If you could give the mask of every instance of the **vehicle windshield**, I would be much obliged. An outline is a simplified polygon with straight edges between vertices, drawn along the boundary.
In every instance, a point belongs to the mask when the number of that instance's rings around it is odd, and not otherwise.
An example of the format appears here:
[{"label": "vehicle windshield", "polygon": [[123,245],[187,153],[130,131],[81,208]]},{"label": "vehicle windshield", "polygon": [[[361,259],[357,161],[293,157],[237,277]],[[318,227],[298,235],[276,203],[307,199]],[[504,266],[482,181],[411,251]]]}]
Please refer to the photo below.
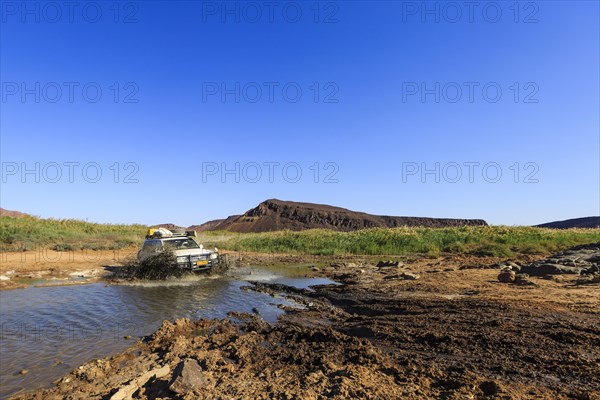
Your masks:
[{"label": "vehicle windshield", "polygon": [[164,242],[164,246],[166,249],[175,250],[186,249],[199,248],[199,246],[193,239],[187,238],[180,238],[182,239],[166,240]]}]

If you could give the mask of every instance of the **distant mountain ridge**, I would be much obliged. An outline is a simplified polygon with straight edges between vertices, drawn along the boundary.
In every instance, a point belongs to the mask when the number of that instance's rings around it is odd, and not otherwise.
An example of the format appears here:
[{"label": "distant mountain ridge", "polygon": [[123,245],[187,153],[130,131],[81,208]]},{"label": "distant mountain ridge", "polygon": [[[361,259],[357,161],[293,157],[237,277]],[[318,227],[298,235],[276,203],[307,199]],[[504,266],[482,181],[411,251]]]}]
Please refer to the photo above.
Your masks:
[{"label": "distant mountain ridge", "polygon": [[309,229],[329,229],[339,231],[351,231],[368,228],[383,227],[387,228],[404,226],[423,227],[472,226],[484,226],[488,224],[482,219],[459,219],[395,216],[378,216],[327,205],[286,201],[275,199],[270,199],[261,203],[256,207],[241,215],[234,215],[222,220],[209,221],[205,224],[199,225],[203,230],[222,230],[236,232],[262,232],[284,230],[299,231]]},{"label": "distant mountain ridge", "polygon": [[183,227],[170,223],[162,223],[164,224],[160,224],[152,225],[151,228],[164,228],[170,230],[175,230],[186,229],[188,228]]},{"label": "distant mountain ridge", "polygon": [[[213,220],[197,225],[193,225],[186,228],[170,223],[151,225],[155,228],[194,230],[199,232],[221,230],[235,232],[264,232],[282,230],[300,231],[310,229],[329,229],[339,231],[351,231],[368,228],[381,227],[391,228],[403,226],[420,227],[479,226],[488,226],[484,219],[462,219],[375,215],[349,210],[344,208],[326,205],[269,199],[241,215],[233,215],[226,218]],[[533,227],[557,229],[582,228],[600,228],[600,215],[556,221],[537,225]],[[0,208],[0,216],[16,218],[31,217],[31,214]]]},{"label": "distant mountain ridge", "polygon": [[216,220],[211,220],[199,225],[193,225],[188,227],[189,230],[194,230],[200,232],[210,230],[214,230],[212,229],[226,220],[224,219],[218,219]]},{"label": "distant mountain ridge", "polygon": [[559,229],[580,228],[600,228],[600,216],[591,216],[589,217],[577,218],[560,221],[557,221],[536,225],[536,227],[547,228]]},{"label": "distant mountain ridge", "polygon": [[29,216],[29,214],[23,213],[18,211],[14,211],[1,208],[0,209],[0,216],[4,217],[4,216],[16,218],[20,218],[22,217]]}]

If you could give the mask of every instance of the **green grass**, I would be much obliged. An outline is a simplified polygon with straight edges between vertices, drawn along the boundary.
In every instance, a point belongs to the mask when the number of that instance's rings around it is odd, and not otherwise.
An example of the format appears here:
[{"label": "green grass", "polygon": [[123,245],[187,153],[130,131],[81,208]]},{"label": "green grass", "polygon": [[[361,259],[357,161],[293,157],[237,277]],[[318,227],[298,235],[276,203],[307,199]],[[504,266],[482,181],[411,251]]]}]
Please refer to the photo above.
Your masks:
[{"label": "green grass", "polygon": [[[485,226],[481,227],[368,229],[352,232],[337,232],[326,230],[311,230],[299,232],[286,231],[262,233],[203,232],[197,239],[207,247],[215,246],[222,249],[240,251],[317,255],[406,255],[415,254],[433,256],[446,253],[509,257],[519,254],[545,254],[557,251],[576,245],[600,241],[600,229],[581,229],[557,230],[528,227]],[[143,225],[128,225],[98,224],[75,220],[42,219],[34,217],[14,218],[3,216],[0,220],[0,244],[5,251],[29,250],[41,246],[61,251],[69,251],[81,249],[111,250],[140,245],[148,228]]]},{"label": "green grass", "polygon": [[124,248],[133,245],[139,245],[142,241],[147,230],[147,226],[139,225],[97,224],[78,220],[71,220],[44,219],[28,216],[23,218],[0,217],[0,244],[5,251],[17,251],[32,250],[40,246],[60,251],[69,251],[81,249],[104,250],[112,250]]},{"label": "green grass", "polygon": [[[565,249],[572,246],[600,241],[600,229],[582,229],[556,230],[528,227],[486,226],[482,227],[438,228],[418,228],[368,229],[352,232],[337,232],[325,230],[313,230],[298,232],[287,231],[264,233],[237,234],[218,232],[206,233],[202,235],[205,242],[228,250],[319,255],[403,255],[416,254],[434,256],[444,253],[467,254],[508,257],[518,254],[545,254]],[[220,240],[212,240],[220,236]]]}]

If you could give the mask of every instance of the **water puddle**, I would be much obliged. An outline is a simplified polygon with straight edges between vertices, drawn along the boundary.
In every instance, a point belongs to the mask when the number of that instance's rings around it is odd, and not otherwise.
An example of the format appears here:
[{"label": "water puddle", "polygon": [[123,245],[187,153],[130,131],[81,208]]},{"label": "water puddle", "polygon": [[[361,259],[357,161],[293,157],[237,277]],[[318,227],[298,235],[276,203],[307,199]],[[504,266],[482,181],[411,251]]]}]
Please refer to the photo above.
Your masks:
[{"label": "water puddle", "polygon": [[[332,284],[330,280],[318,278],[305,278],[306,268],[272,269],[245,268],[233,271],[232,276],[226,277],[193,276],[182,279],[157,282],[142,282],[111,285],[101,282],[84,285],[72,285],[79,282],[86,283],[84,278],[73,277],[67,285],[45,281],[36,284],[44,286],[1,292],[0,308],[0,398],[6,398],[10,395],[22,390],[48,386],[52,381],[91,359],[104,357],[121,351],[130,346],[135,339],[152,333],[166,320],[172,320],[183,317],[194,319],[205,318],[223,318],[231,311],[257,313],[268,322],[273,323],[283,312],[278,306],[294,307],[298,305],[282,297],[274,298],[262,293],[240,290],[251,281],[280,283],[305,289],[311,285]],[[27,374],[19,374],[23,370],[27,370]]]}]

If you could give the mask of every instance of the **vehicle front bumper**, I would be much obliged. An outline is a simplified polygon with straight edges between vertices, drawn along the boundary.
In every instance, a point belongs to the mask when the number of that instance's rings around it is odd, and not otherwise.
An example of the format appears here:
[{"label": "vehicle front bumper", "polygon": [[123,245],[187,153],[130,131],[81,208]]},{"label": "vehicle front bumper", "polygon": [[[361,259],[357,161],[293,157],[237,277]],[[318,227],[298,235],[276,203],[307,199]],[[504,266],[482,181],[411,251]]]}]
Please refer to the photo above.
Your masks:
[{"label": "vehicle front bumper", "polygon": [[[177,266],[181,268],[186,269],[193,271],[200,271],[207,270],[212,268],[216,260],[209,257],[186,256],[178,256],[177,259]],[[187,258],[182,261],[183,257]]]}]

